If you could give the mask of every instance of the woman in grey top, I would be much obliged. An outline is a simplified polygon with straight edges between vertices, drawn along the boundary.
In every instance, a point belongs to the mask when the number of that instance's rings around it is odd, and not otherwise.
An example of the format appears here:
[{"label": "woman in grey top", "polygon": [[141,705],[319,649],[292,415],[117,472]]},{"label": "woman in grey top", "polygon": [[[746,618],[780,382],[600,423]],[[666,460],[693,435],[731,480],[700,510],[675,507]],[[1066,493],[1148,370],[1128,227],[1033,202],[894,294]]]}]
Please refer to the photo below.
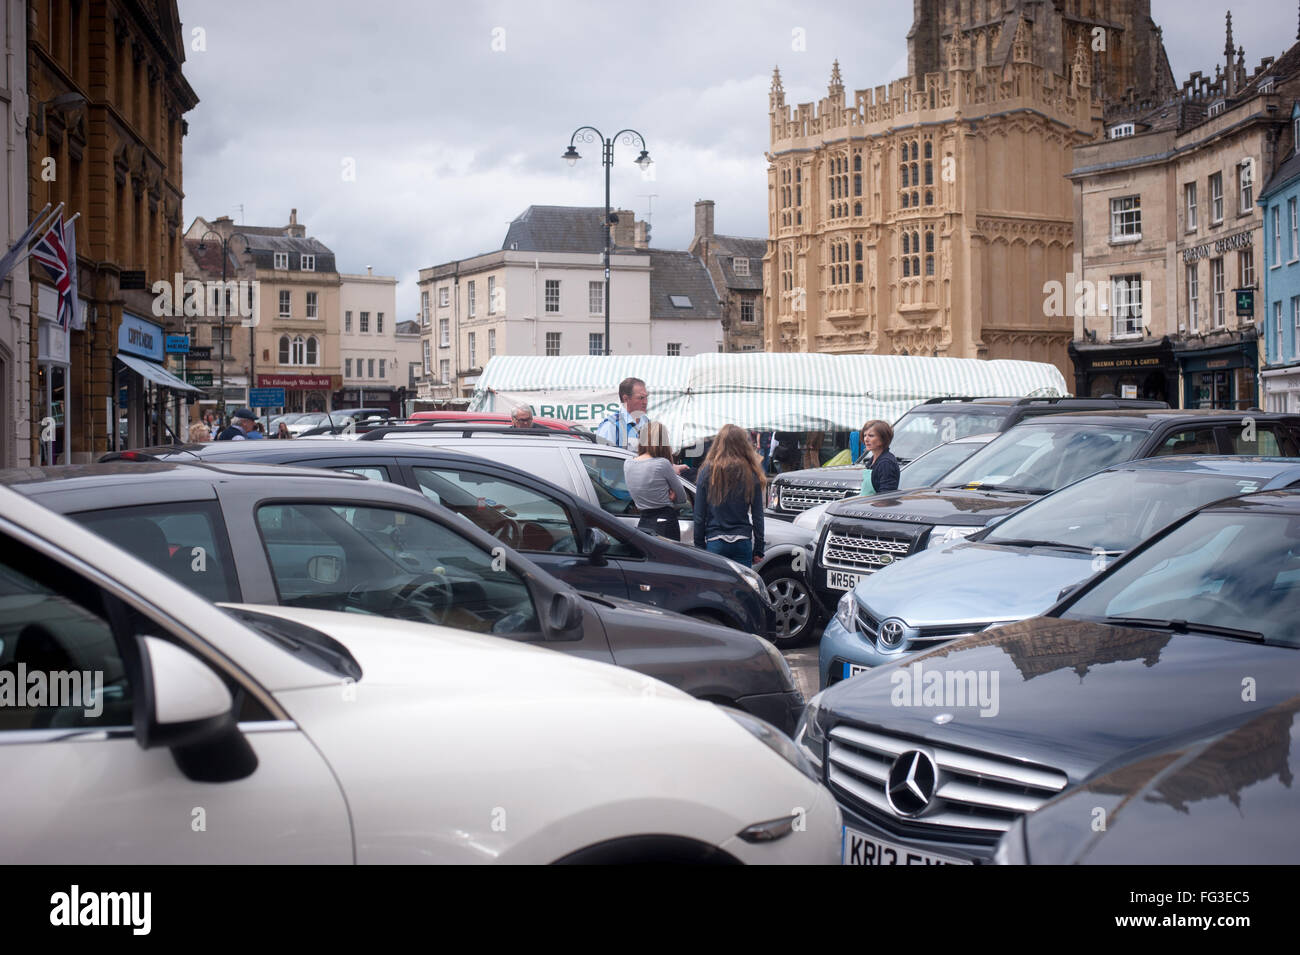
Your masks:
[{"label": "woman in grey top", "polygon": [[625,464],[625,480],[633,501],[640,513],[639,529],[676,541],[680,541],[677,505],[686,501],[686,491],[678,476],[677,467],[672,463],[666,428],[658,422],[651,421],[646,426],[640,438],[640,454]]}]

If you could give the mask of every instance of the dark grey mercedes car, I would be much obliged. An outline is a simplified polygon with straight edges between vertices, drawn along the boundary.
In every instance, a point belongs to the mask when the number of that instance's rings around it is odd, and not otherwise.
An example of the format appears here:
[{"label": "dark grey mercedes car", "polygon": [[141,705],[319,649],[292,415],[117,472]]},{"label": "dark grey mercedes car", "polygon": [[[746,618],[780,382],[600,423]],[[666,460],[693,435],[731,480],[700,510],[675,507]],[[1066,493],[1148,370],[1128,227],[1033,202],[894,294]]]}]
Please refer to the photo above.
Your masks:
[{"label": "dark grey mercedes car", "polygon": [[[250,464],[121,462],[0,471],[0,482],[82,524],[213,601],[289,605],[415,620],[541,644],[574,655],[621,665],[676,686],[695,697],[738,707],[790,733],[803,702],[786,661],[774,646],[757,635],[613,597],[577,591],[457,513],[404,488],[351,473]],[[592,541],[570,557],[599,571],[605,556],[601,543]]]}]

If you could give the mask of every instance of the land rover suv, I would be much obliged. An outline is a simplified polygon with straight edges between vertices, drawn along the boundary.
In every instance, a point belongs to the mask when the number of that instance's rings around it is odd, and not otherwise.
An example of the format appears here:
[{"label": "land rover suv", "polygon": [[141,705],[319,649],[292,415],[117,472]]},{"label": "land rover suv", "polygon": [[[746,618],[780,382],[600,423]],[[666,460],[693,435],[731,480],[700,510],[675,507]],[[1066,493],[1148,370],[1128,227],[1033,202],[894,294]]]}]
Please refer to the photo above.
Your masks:
[{"label": "land rover suv", "polygon": [[937,487],[842,500],[829,506],[819,532],[814,559],[809,568],[809,586],[828,614],[863,577],[921,550],[964,538],[1046,494],[1099,470],[1128,460],[1176,454],[1220,454],[1294,457],[1300,452],[1300,415],[1219,410],[1150,410],[1140,411],[1104,411],[1045,416],[1026,420],[992,441],[946,475]]},{"label": "land rover suv", "polygon": [[[901,465],[905,466],[942,443],[970,435],[1005,432],[1025,419],[1045,415],[1107,410],[1135,410],[1168,408],[1167,402],[1141,399],[1050,397],[943,397],[931,399],[911,409],[894,423],[894,438],[890,449]],[[770,487],[766,511],[769,517],[791,520],[804,510],[824,503],[857,496],[861,486],[863,469],[860,464],[785,472],[775,477]]]}]

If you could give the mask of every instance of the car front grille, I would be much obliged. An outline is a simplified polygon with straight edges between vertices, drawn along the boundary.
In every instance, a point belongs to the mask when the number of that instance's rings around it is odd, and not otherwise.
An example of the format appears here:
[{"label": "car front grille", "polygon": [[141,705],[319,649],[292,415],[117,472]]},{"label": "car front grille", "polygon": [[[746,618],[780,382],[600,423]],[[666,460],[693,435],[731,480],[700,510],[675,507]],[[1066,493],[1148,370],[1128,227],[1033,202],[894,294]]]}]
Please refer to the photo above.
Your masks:
[{"label": "car front grille", "polygon": [[912,541],[905,537],[883,533],[850,533],[832,528],[827,534],[822,547],[822,559],[825,566],[860,572],[873,572],[906,556],[911,549]]},{"label": "car front grille", "polygon": [[856,496],[857,488],[780,484],[778,488],[778,505],[780,509],[795,512],[800,512],[819,505]]},{"label": "car front grille", "polygon": [[[1019,817],[1034,811],[1065,788],[1069,778],[1059,770],[1027,764],[997,755],[938,745],[843,723],[830,731],[828,749],[828,783],[838,799],[853,809],[894,831],[935,833],[943,829],[961,838],[990,839],[1007,830]],[[930,756],[937,771],[933,796],[924,810],[909,817],[896,812],[886,796],[889,774],[896,758],[915,749]]]}]

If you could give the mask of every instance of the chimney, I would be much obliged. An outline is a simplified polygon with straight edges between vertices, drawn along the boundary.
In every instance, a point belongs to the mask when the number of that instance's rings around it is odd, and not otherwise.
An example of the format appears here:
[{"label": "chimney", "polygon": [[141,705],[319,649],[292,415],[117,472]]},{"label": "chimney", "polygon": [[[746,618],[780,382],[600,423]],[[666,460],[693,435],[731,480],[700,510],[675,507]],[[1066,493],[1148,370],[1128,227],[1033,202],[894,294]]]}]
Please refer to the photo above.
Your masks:
[{"label": "chimney", "polygon": [[648,249],[649,245],[649,238],[647,224],[643,221],[635,221],[635,235],[634,242],[635,248],[642,250]]},{"label": "chimney", "polygon": [[695,203],[695,230],[694,241],[709,240],[714,236],[714,208],[715,204],[713,200],[700,200]]},{"label": "chimney", "polygon": [[635,216],[632,210],[614,210],[610,215],[617,220],[612,226],[612,243],[615,248],[633,248],[635,243]]},{"label": "chimney", "polygon": [[289,223],[285,228],[285,235],[291,237],[297,237],[301,238],[305,237],[306,231],[304,225],[298,223],[296,208],[292,208]]},{"label": "chimney", "polygon": [[369,265],[366,266],[367,270],[367,275],[369,276],[373,276],[373,267]]}]

